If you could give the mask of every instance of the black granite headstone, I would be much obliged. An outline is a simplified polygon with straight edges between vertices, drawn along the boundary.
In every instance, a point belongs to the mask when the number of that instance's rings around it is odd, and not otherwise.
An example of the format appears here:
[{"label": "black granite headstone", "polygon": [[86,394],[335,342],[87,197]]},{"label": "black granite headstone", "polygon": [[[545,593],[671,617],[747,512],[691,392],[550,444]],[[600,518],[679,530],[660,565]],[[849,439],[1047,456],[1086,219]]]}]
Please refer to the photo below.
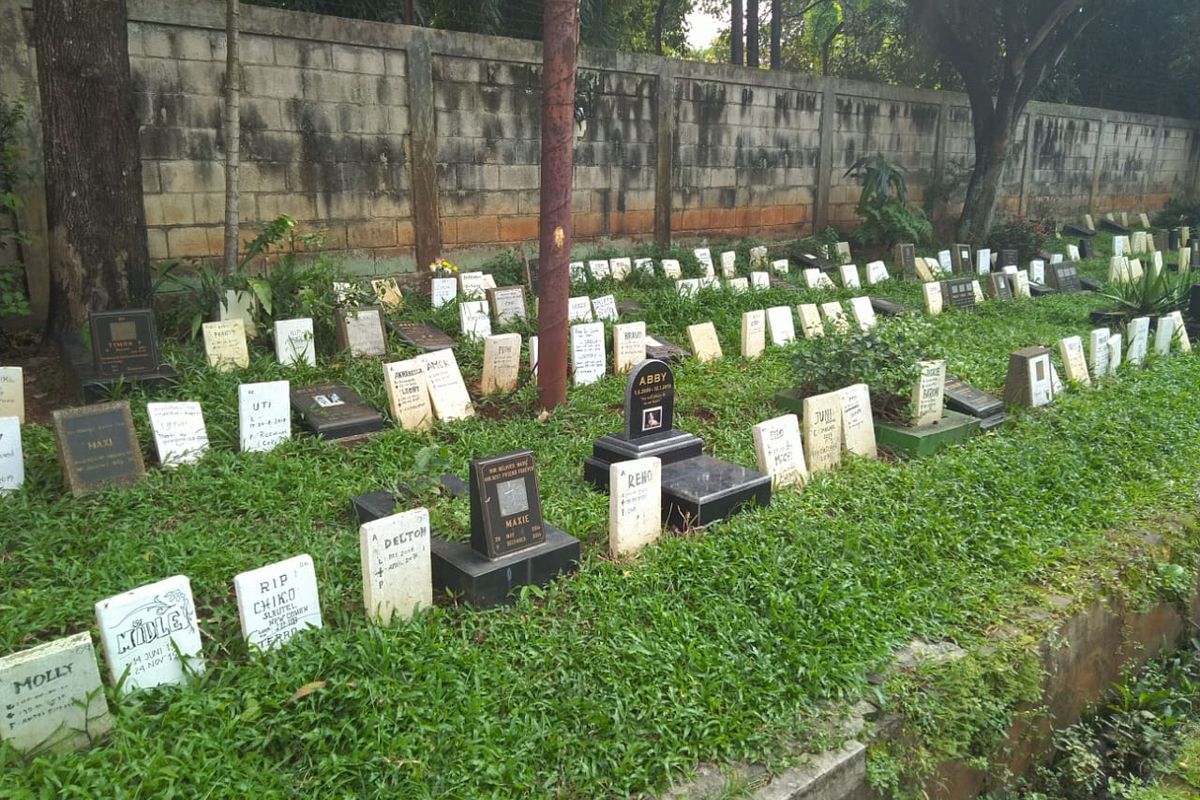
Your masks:
[{"label": "black granite headstone", "polygon": [[1014,296],[1012,281],[1010,275],[1006,273],[992,273],[988,275],[989,296],[998,300],[1012,300]]},{"label": "black granite headstone", "polygon": [[1169,251],[1174,252],[1180,248],[1181,236],[1181,230],[1177,227],[1169,229],[1167,242]]},{"label": "black granite headstone", "polygon": [[490,559],[496,559],[537,545],[545,540],[534,454],[530,451],[515,451],[501,455],[472,461],[470,469],[471,529],[471,545],[474,550]]},{"label": "black granite headstone", "polygon": [[969,244],[959,243],[955,243],[951,251],[953,272],[969,274],[973,272],[974,268],[972,254],[972,249]]},{"label": "black granite headstone", "polygon": [[872,308],[877,314],[885,316],[898,316],[913,312],[911,308],[900,303],[886,298],[871,296],[869,298]]},{"label": "black granite headstone", "polygon": [[973,282],[972,278],[957,278],[941,281],[942,294],[944,303],[950,307],[961,310],[974,308],[976,304]]},{"label": "black granite headstone", "polygon": [[52,413],[57,442],[58,456],[67,487],[77,496],[111,485],[129,486],[143,478],[145,473],[143,458],[133,425],[128,402],[121,401],[80,408],[61,409]]},{"label": "black granite headstone", "polygon": [[1000,250],[1000,262],[999,267],[1002,269],[1008,266],[1019,266],[1019,253],[1018,249],[1006,248]]},{"label": "black granite headstone", "polygon": [[1193,320],[1200,321],[1200,284],[1195,284],[1190,288],[1187,316]]},{"label": "black granite headstone", "polygon": [[1083,259],[1090,259],[1096,257],[1096,246],[1094,241],[1088,238],[1084,238],[1079,240],[1079,247],[1080,257]]},{"label": "black granite headstone", "polygon": [[703,454],[693,458],[662,466],[662,505],[666,524],[682,529],[703,525],[727,517],[748,506],[767,506],[771,500],[772,476]]},{"label": "black granite headstone", "polygon": [[824,272],[832,272],[837,270],[838,264],[834,261],[808,250],[802,250],[798,249],[793,251],[791,259],[806,267],[814,267],[819,269]]},{"label": "black granite headstone", "polygon": [[1131,231],[1129,228],[1106,218],[1101,218],[1099,222],[1099,228],[1105,231],[1118,235],[1130,235]]},{"label": "black granite headstone", "polygon": [[894,249],[894,256],[897,263],[901,269],[904,276],[908,278],[916,278],[916,264],[915,245],[911,243],[898,243]]},{"label": "black granite headstone", "polygon": [[661,361],[649,359],[635,366],[627,384],[625,406],[625,434],[631,440],[673,430],[674,390],[673,374],[669,366]]},{"label": "black granite headstone", "polygon": [[101,377],[113,377],[147,375],[157,372],[161,363],[158,350],[154,314],[148,308],[122,311],[94,312],[90,314],[90,320],[94,373]]},{"label": "black granite headstone", "polygon": [[290,397],[292,409],[299,415],[305,427],[316,436],[331,440],[362,436],[382,430],[385,425],[382,415],[370,406],[355,392],[343,383],[329,382],[291,390]]},{"label": "black granite headstone", "polygon": [[1097,235],[1097,231],[1078,223],[1069,223],[1063,226],[1062,233],[1069,236],[1077,236],[1089,239]]},{"label": "black granite headstone", "polygon": [[1076,293],[1082,291],[1082,287],[1077,265],[1072,262],[1059,262],[1059,263],[1047,265],[1046,270],[1047,283],[1049,287],[1063,293]]},{"label": "black granite headstone", "polygon": [[445,349],[452,349],[455,345],[455,340],[430,323],[426,322],[413,322],[388,322],[387,326],[401,341],[422,352],[434,352]]},{"label": "black granite headstone", "polygon": [[984,420],[980,428],[987,430],[999,425],[1007,419],[1003,401],[953,377],[947,377],[944,388],[944,396],[945,404],[949,409]]}]

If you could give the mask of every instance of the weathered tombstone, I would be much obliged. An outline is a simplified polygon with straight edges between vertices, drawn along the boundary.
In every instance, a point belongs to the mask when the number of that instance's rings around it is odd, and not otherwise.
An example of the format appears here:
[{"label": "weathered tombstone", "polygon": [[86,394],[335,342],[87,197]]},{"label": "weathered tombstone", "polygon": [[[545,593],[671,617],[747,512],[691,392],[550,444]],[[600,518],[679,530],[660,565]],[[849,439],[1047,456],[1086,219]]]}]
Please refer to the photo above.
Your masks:
[{"label": "weathered tombstone", "polygon": [[160,466],[167,468],[196,462],[208,451],[209,443],[201,406],[199,402],[149,402],[146,408]]},{"label": "weathered tombstone", "polygon": [[976,304],[984,302],[984,296],[979,279],[974,279],[971,281],[972,291]]},{"label": "weathered tombstone", "polygon": [[519,382],[520,362],[522,336],[517,333],[488,336],[484,341],[483,367],[480,390],[482,394],[490,394],[496,392],[510,392],[515,390]]},{"label": "weathered tombstone", "polygon": [[1095,242],[1091,239],[1085,238],[1080,240],[1075,261],[1080,258],[1087,259],[1095,258],[1097,254]]},{"label": "weathered tombstone", "polygon": [[1123,256],[1112,256],[1110,260],[1108,276],[1108,281],[1112,283],[1126,283],[1130,281],[1130,277],[1128,260]]},{"label": "weathered tombstone", "polygon": [[750,270],[765,270],[768,265],[768,250],[766,246],[756,246],[751,248],[749,252],[750,260]]},{"label": "weathered tombstone", "polygon": [[750,282],[751,288],[757,290],[770,288],[770,276],[768,272],[764,271],[754,271],[750,273]]},{"label": "weathered tombstone", "polygon": [[1096,229],[1095,224],[1093,218],[1090,214],[1084,214],[1082,222],[1085,229],[1094,232]]},{"label": "weathered tombstone", "polygon": [[1064,338],[1059,341],[1060,356],[1062,359],[1067,380],[1087,385],[1091,383],[1088,367],[1081,339],[1078,335]]},{"label": "weathered tombstone", "polygon": [[24,483],[24,463],[20,421],[16,416],[0,417],[0,496],[20,489]]},{"label": "weathered tombstone", "polygon": [[831,289],[836,288],[828,276],[820,270],[815,268],[808,268],[803,270],[803,275],[807,287],[811,289]]},{"label": "weathered tombstone", "polygon": [[387,341],[383,310],[376,305],[356,308],[341,308],[336,311],[336,339],[339,352],[348,350],[352,357],[374,357],[386,355],[387,349]]},{"label": "weathered tombstone", "polygon": [[1179,345],[1181,351],[1190,353],[1192,348],[1183,319],[1182,312],[1178,311],[1173,311],[1168,316],[1174,321],[1175,336],[1175,340]]},{"label": "weathered tombstone", "polygon": [[1126,356],[1127,361],[1136,365],[1141,365],[1146,357],[1148,345],[1149,317],[1140,317],[1134,319],[1129,323],[1128,330],[1130,340]]},{"label": "weathered tombstone", "polygon": [[816,304],[799,304],[797,310],[801,325],[801,329],[805,337],[810,339],[824,336],[825,331],[823,322]]},{"label": "weathered tombstone", "polygon": [[736,253],[733,251],[724,251],[720,253],[720,259],[722,274],[723,278],[732,278],[736,276]]},{"label": "weathered tombstone", "polygon": [[1002,300],[1012,300],[1014,296],[1012,284],[1010,276],[1003,272],[989,274],[988,279],[989,294],[993,299]]},{"label": "weathered tombstone", "polygon": [[487,290],[487,296],[491,311],[498,325],[505,325],[515,321],[527,319],[527,311],[524,290],[524,286],[510,286]]},{"label": "weathered tombstone", "polygon": [[202,645],[190,583],[186,576],[177,575],[95,603],[95,614],[112,685],[119,685],[122,694],[166,684],[182,684],[188,674],[203,672],[204,664],[201,655]]},{"label": "weathered tombstone", "polygon": [[[350,282],[342,281],[333,281],[331,285],[335,306],[341,307],[347,305],[351,295],[355,290],[355,284]],[[229,296],[233,293],[226,293]]]},{"label": "weathered tombstone", "polygon": [[[1080,250],[1078,246],[1073,244],[1067,244],[1067,259],[1072,262],[1076,262],[1080,260],[1081,256]],[[1052,263],[1055,263],[1052,259]]]},{"label": "weathered tombstone", "polygon": [[841,403],[842,437],[844,450],[851,454],[873,458],[878,458],[877,446],[868,384],[861,383],[851,385],[837,391]]},{"label": "weathered tombstone", "polygon": [[1011,354],[1005,386],[1004,400],[1007,405],[1021,405],[1031,407],[1038,407],[1050,403],[1053,398],[1053,384],[1051,370],[1050,350],[1040,346],[1021,349]]},{"label": "weathered tombstone", "polygon": [[16,417],[21,425],[25,423],[25,397],[23,377],[23,369],[19,367],[0,367],[0,417]]},{"label": "weathered tombstone", "polygon": [[980,248],[976,253],[976,273],[979,275],[985,275],[990,273],[992,268],[992,261],[991,250],[987,248]]},{"label": "weathered tombstone", "polygon": [[654,263],[652,258],[638,258],[633,260],[633,267],[634,271],[650,276],[654,276]]},{"label": "weathered tombstone", "polygon": [[236,575],[233,581],[236,595],[242,636],[248,645],[264,651],[282,647],[297,633],[310,628],[322,628],[322,622],[315,568],[311,556],[303,554]]},{"label": "weathered tombstone", "polygon": [[1028,272],[1025,270],[1018,270],[1016,274],[1012,279],[1014,297],[1019,298],[1031,298],[1031,287]]},{"label": "weathered tombstone", "polygon": [[1179,252],[1178,271],[1185,274],[1191,271],[1192,253],[1193,251],[1189,249],[1180,249]]},{"label": "weathered tombstone", "polygon": [[771,476],[774,488],[806,484],[808,474],[805,461],[798,417],[794,414],[787,414],[753,425],[752,432],[759,471]]},{"label": "weathered tombstone", "polygon": [[870,298],[866,296],[858,296],[850,299],[851,311],[858,325],[860,330],[864,332],[869,330],[875,326],[877,320]]},{"label": "weathered tombstone", "polygon": [[714,266],[709,248],[698,248],[694,249],[693,254],[701,266],[704,277],[713,277],[715,273]]},{"label": "weathered tombstone", "polygon": [[571,352],[571,363],[574,386],[580,386],[590,384],[599,380],[604,376],[606,369],[606,358],[604,336],[604,326],[602,322],[574,324],[570,328]]},{"label": "weathered tombstone", "polygon": [[431,278],[431,306],[436,309],[444,306],[457,299],[458,289],[458,282],[453,278]]},{"label": "weathered tombstone", "polygon": [[135,434],[128,401],[118,401],[80,408],[62,409],[52,412],[59,460],[67,486],[75,497],[109,486],[127,487],[141,480],[145,474],[143,457]]},{"label": "weathered tombstone", "polygon": [[610,260],[610,270],[613,278],[617,281],[624,281],[628,276],[632,268],[632,260],[628,257],[618,257]]},{"label": "weathered tombstone", "polygon": [[1131,259],[1128,263],[1129,275],[1131,281],[1139,281],[1144,277],[1145,273],[1139,259]]},{"label": "weathered tombstone", "polygon": [[102,687],[90,633],[85,631],[0,658],[0,706],[5,710],[0,716],[0,739],[22,754],[28,756],[49,752],[60,753],[87,748],[110,730],[113,724]]},{"label": "weathered tombstone", "polygon": [[592,310],[592,302],[590,297],[584,296],[568,298],[568,322],[589,322],[593,321]]},{"label": "weathered tombstone", "polygon": [[446,421],[452,421],[471,417],[475,413],[460,370],[452,350],[447,349],[419,355],[417,359],[422,363],[428,383],[431,405],[437,418]]},{"label": "weathered tombstone", "polygon": [[543,520],[534,457],[531,451],[516,451],[472,461],[470,472],[471,522],[471,543],[453,542],[434,537],[432,541],[432,570],[434,587],[459,593],[474,607],[488,607],[506,602],[513,589],[526,585],[545,585],[559,575],[576,570],[581,553],[578,540]]},{"label": "weathered tombstone", "polygon": [[1030,262],[1029,273],[1029,280],[1037,284],[1045,284],[1046,265],[1045,261],[1040,259],[1035,259]]},{"label": "weathered tombstone", "polygon": [[720,279],[714,276],[709,276],[698,279],[700,289],[721,289],[721,284]]},{"label": "weathered tombstone", "polygon": [[582,261],[573,261],[568,264],[569,274],[569,283],[576,283],[583,282],[587,276],[586,264]]},{"label": "weathered tombstone", "polygon": [[972,249],[969,244],[957,243],[954,244],[951,252],[952,258],[952,271],[961,274],[969,273],[972,268]]},{"label": "weathered tombstone", "polygon": [[954,274],[954,260],[951,250],[940,250],[937,257],[940,272],[944,275]]},{"label": "weathered tombstone", "polygon": [[241,452],[263,452],[271,450],[291,436],[291,412],[288,381],[274,381],[260,383],[240,384],[239,389],[239,421],[240,427],[239,442]]},{"label": "weathered tombstone", "polygon": [[789,271],[789,261],[786,259],[777,259],[771,262],[771,268],[774,273],[779,274],[787,274]]},{"label": "weathered tombstone", "polygon": [[249,355],[244,324],[241,319],[228,319],[223,321],[203,323],[202,334],[206,356],[210,365],[219,371],[228,371],[249,367]]},{"label": "weathered tombstone", "polygon": [[360,527],[360,550],[363,581],[363,603],[368,618],[386,626],[396,618],[409,619],[419,608],[430,608],[433,603],[433,587],[431,553],[431,530],[429,514],[426,508],[417,508],[363,523]]},{"label": "weathered tombstone", "polygon": [[593,315],[596,320],[607,321],[616,321],[619,317],[615,297],[610,294],[594,298],[591,300]]},{"label": "weathered tombstone", "polygon": [[469,339],[477,339],[481,340],[491,335],[492,331],[490,318],[485,301],[464,301],[459,303],[460,330],[462,335]]},{"label": "weathered tombstone", "polygon": [[766,325],[773,345],[782,346],[792,342],[795,338],[794,321],[790,307],[786,306],[770,307],[765,311]]},{"label": "weathered tombstone", "polygon": [[706,322],[688,326],[687,331],[691,347],[697,359],[703,363],[718,359],[723,356],[719,340],[713,322]]},{"label": "weathered tombstone", "polygon": [[832,302],[820,304],[819,308],[824,321],[833,325],[835,329],[846,333],[849,329],[849,323],[846,317],[844,309],[839,302]]},{"label": "weathered tombstone", "polygon": [[290,401],[292,409],[298,416],[302,425],[312,434],[326,440],[347,440],[365,437],[384,428],[384,418],[348,386],[339,382],[325,382],[291,390]]},{"label": "weathered tombstone", "polygon": [[623,374],[646,359],[646,328],[644,320],[630,323],[613,325],[613,349],[614,355],[613,364],[614,374]]},{"label": "weathered tombstone", "polygon": [[490,284],[494,286],[494,278],[489,282],[489,277],[479,270],[470,272],[460,272],[458,276],[460,292],[464,299],[476,301],[484,300],[486,291]]},{"label": "weathered tombstone", "polygon": [[843,264],[839,266],[839,272],[843,287],[857,289],[861,288],[861,282],[857,266],[853,264]]},{"label": "weathered tombstone", "polygon": [[1108,340],[1108,374],[1113,375],[1121,365],[1124,350],[1123,347],[1122,334],[1112,334]]},{"label": "weathered tombstone", "polygon": [[647,354],[647,359],[654,359],[666,362],[681,363],[685,359],[691,357],[691,352],[665,339],[647,334],[646,340]]},{"label": "weathered tombstone", "polygon": [[147,309],[122,311],[92,312],[89,317],[95,375],[102,377],[128,377],[158,373],[161,363],[159,353],[153,312]]},{"label": "weathered tombstone", "polygon": [[803,403],[804,455],[810,474],[835,467],[841,462],[843,445],[842,436],[842,399],[836,391],[804,398]]},{"label": "weathered tombstone", "polygon": [[277,360],[284,365],[306,364],[310,366],[316,366],[316,358],[313,320],[309,318],[298,318],[300,319],[279,320],[274,323],[274,340]]},{"label": "weathered tombstone", "polygon": [[1089,339],[1089,353],[1092,376],[1097,379],[1104,377],[1109,373],[1108,344],[1110,333],[1108,328],[1099,328],[1091,331]]},{"label": "weathered tombstone", "polygon": [[938,315],[942,312],[943,306],[942,290],[941,283],[936,281],[922,284],[922,291],[924,304],[926,312],[931,315]]},{"label": "weathered tombstone", "polygon": [[656,456],[610,464],[609,539],[609,552],[613,559],[633,555],[658,538],[662,528],[662,492],[661,488],[662,464]]},{"label": "weathered tombstone", "polygon": [[1076,293],[1082,291],[1077,264],[1070,262],[1061,262],[1049,266],[1047,274],[1048,284],[1051,288],[1063,293]]},{"label": "weathered tombstone", "polygon": [[664,259],[661,261],[664,274],[669,278],[676,280],[682,278],[682,269],[679,261],[675,259]]},{"label": "weathered tombstone", "polygon": [[894,259],[898,272],[905,277],[910,278],[916,278],[916,262],[915,245],[912,243],[899,243],[895,245],[893,253]]},{"label": "weathered tombstone", "polygon": [[380,305],[385,308],[395,310],[400,308],[403,304],[403,295],[397,281],[393,276],[371,279],[371,285],[374,296]]},{"label": "weathered tombstone", "polygon": [[946,369],[945,360],[919,361],[920,376],[913,389],[912,400],[913,416],[912,427],[923,427],[940,421],[943,415]]},{"label": "weathered tombstone", "polygon": [[682,297],[694,297],[700,292],[701,284],[699,279],[680,279],[675,281],[677,294]]},{"label": "weathered tombstone", "polygon": [[253,292],[244,290],[226,290],[223,298],[217,303],[214,313],[216,320],[221,321],[233,319],[239,319],[243,322],[246,335],[252,339],[257,339],[258,333],[254,320],[258,304],[257,300]]},{"label": "weathered tombstone", "polygon": [[1157,321],[1154,347],[1156,355],[1161,356],[1169,355],[1172,344],[1175,338],[1175,322],[1173,318],[1169,316],[1160,316]]},{"label": "weathered tombstone", "polygon": [[433,425],[433,413],[428,382],[422,362],[416,358],[383,365],[385,387],[392,416],[401,427],[407,430],[426,430]]},{"label": "weathered tombstone", "polygon": [[428,322],[399,321],[388,323],[388,326],[402,342],[422,353],[434,352],[447,349],[453,349],[456,341],[444,332]]},{"label": "weathered tombstone", "polygon": [[872,286],[888,280],[890,276],[885,264],[881,261],[871,261],[866,266],[866,280],[867,284]]},{"label": "weathered tombstone", "polygon": [[1137,216],[1142,227],[1147,229],[1152,228],[1148,217],[1146,213],[1142,212]]},{"label": "weathered tombstone", "polygon": [[853,259],[851,252],[850,243],[845,241],[836,242],[835,251],[841,264],[847,264],[852,263]]},{"label": "weathered tombstone", "polygon": [[741,354],[743,358],[754,359],[758,358],[765,348],[766,336],[766,312],[760,309],[743,313],[741,324]]},{"label": "weathered tombstone", "polygon": [[951,410],[981,419],[980,429],[987,430],[996,427],[1007,419],[1002,401],[960,380],[947,376],[944,387],[944,404]]}]

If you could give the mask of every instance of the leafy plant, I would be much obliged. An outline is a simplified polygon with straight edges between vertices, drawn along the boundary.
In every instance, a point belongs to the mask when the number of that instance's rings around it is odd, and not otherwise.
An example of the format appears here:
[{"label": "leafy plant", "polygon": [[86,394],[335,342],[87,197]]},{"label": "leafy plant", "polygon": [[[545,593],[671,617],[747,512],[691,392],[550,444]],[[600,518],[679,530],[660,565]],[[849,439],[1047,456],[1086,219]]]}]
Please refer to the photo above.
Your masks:
[{"label": "leafy plant", "polygon": [[1044,248],[1051,237],[1052,231],[1045,223],[1040,220],[1022,216],[1017,216],[998,224],[993,227],[988,238],[988,246],[994,251],[1005,249],[1016,249],[1021,260],[1031,258]]},{"label": "leafy plant", "polygon": [[[26,170],[20,165],[23,152],[20,146],[17,129],[24,119],[24,107],[20,101],[10,103],[0,97],[0,252],[6,251],[12,246],[28,245],[32,242],[29,236],[15,227],[8,227],[3,220],[15,219],[15,214],[22,206],[21,198],[13,189],[26,176]],[[0,317],[15,315],[25,315],[31,312],[25,283],[23,265],[17,260],[6,255],[4,260],[8,262],[0,271]]]},{"label": "leafy plant", "polygon": [[856,211],[863,221],[852,235],[854,240],[864,244],[880,244],[889,247],[899,241],[926,242],[932,239],[933,227],[922,211],[909,206],[907,188],[903,168],[879,154],[857,160],[843,176],[857,178],[862,188]]},{"label": "leafy plant", "polygon": [[1194,229],[1200,226],[1200,194],[1189,194],[1174,197],[1170,199],[1165,207],[1155,214],[1151,221],[1156,227],[1165,228],[1171,228],[1181,226],[1188,226]]},{"label": "leafy plant", "polygon": [[1186,305],[1191,284],[1189,275],[1172,273],[1163,268],[1156,276],[1152,269],[1146,269],[1141,279],[1124,283],[1117,282],[1108,284],[1100,295],[1113,304],[1109,311],[1125,321],[1142,316],[1159,316],[1182,308]]}]

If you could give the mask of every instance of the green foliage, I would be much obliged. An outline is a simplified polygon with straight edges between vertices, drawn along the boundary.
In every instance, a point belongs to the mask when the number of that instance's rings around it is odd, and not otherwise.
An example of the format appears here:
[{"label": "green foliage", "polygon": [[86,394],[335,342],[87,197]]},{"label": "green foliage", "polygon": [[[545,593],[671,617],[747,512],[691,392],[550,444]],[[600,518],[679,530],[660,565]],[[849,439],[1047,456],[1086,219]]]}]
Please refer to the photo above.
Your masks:
[{"label": "green foliage", "polygon": [[1157,228],[1171,228],[1183,226],[1192,227],[1194,236],[1200,225],[1200,195],[1178,195],[1171,198],[1163,209],[1155,213],[1151,221]]},{"label": "green foliage", "polygon": [[1017,216],[994,225],[988,237],[988,246],[995,252],[1004,249],[1017,249],[1022,262],[1032,258],[1047,246],[1053,234],[1053,230],[1042,221],[1023,216]]},{"label": "green foliage", "polygon": [[1110,311],[1126,321],[1143,316],[1160,316],[1173,311],[1182,309],[1187,303],[1192,280],[1191,275],[1172,273],[1165,269],[1155,276],[1153,269],[1145,268],[1141,279],[1133,281],[1108,283],[1099,295],[1111,303]]},{"label": "green foliage", "polygon": [[14,227],[9,227],[4,223],[8,220],[15,220],[15,214],[21,207],[21,199],[14,189],[25,177],[26,170],[22,167],[23,150],[20,144],[20,127],[24,120],[24,105],[19,101],[10,103],[0,96],[0,257],[5,262],[0,271],[0,317],[31,314],[25,282],[23,265],[8,252],[10,248],[31,243],[28,235]]},{"label": "green foliage", "polygon": [[909,206],[906,181],[903,168],[888,160],[882,153],[857,160],[846,172],[844,177],[855,177],[862,187],[856,211],[863,221],[851,236],[855,241],[866,244],[874,243],[889,247],[900,241],[923,243],[931,241],[933,232],[932,225],[921,210]]}]

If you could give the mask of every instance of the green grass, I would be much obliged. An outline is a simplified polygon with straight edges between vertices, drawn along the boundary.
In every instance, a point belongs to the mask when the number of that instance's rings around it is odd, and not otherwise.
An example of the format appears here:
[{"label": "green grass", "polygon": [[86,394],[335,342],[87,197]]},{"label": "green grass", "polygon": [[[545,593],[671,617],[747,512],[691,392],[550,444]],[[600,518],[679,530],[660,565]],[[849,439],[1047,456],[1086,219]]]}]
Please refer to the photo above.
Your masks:
[{"label": "green grass", "polygon": [[[781,759],[820,702],[855,697],[896,646],[916,636],[959,637],[984,628],[1035,580],[1103,552],[1103,531],[1162,510],[1191,507],[1200,462],[1200,417],[1190,393],[1200,380],[1200,360],[1177,356],[1066,396],[1038,413],[1020,413],[1015,425],[928,460],[903,463],[861,461],[816,478],[803,492],[780,492],[770,505],[686,536],[666,536],[633,564],[606,559],[607,499],[582,483],[580,465],[594,438],[620,429],[623,380],[611,377],[578,391],[544,423],[536,421],[533,385],[486,405],[486,414],[421,435],[393,429],[352,452],[300,436],[269,454],[235,454],[237,383],[250,380],[339,378],[382,409],[384,394],[378,362],[323,359],[318,369],[285,370],[260,353],[245,372],[218,374],[206,367],[198,346],[168,348],[182,378],[172,397],[202,401],[214,450],[198,465],[151,473],[137,488],[64,498],[50,430],[26,428],[27,488],[3,501],[0,535],[0,653],[91,627],[94,601],[175,573],[192,578],[210,669],[192,685],[112,699],[117,725],[108,741],[89,752],[9,763],[0,772],[0,795],[16,797],[618,797],[666,784],[700,761]],[[367,623],[362,607],[357,532],[348,510],[348,497],[404,479],[421,447],[446,446],[450,468],[465,477],[469,459],[527,446],[537,453],[546,519],[582,539],[586,556],[578,576],[523,595],[513,608],[481,611],[446,604],[386,629]],[[771,396],[794,382],[791,350],[775,348],[753,363],[736,356],[740,313],[748,309],[816,299],[817,291],[678,299],[665,281],[610,288],[643,301],[650,331],[686,345],[685,325],[710,318],[717,324],[727,358],[678,367],[677,425],[701,435],[717,457],[754,464],[750,424],[777,414]],[[1010,350],[1086,331],[1095,295],[993,303],[972,314],[947,313],[933,321],[951,372],[994,392],[1001,388]],[[326,626],[266,655],[249,654],[240,640],[231,580],[235,573],[302,552],[315,559]],[[439,499],[430,506],[437,534],[467,537],[468,500]],[[482,348],[465,345],[458,356],[470,382],[478,378]],[[881,292],[919,307],[916,285],[891,282]],[[406,317],[431,318],[456,331],[454,311],[415,308]],[[141,441],[149,443],[141,394],[133,404]],[[315,680],[327,686],[292,703],[295,690]]]}]

